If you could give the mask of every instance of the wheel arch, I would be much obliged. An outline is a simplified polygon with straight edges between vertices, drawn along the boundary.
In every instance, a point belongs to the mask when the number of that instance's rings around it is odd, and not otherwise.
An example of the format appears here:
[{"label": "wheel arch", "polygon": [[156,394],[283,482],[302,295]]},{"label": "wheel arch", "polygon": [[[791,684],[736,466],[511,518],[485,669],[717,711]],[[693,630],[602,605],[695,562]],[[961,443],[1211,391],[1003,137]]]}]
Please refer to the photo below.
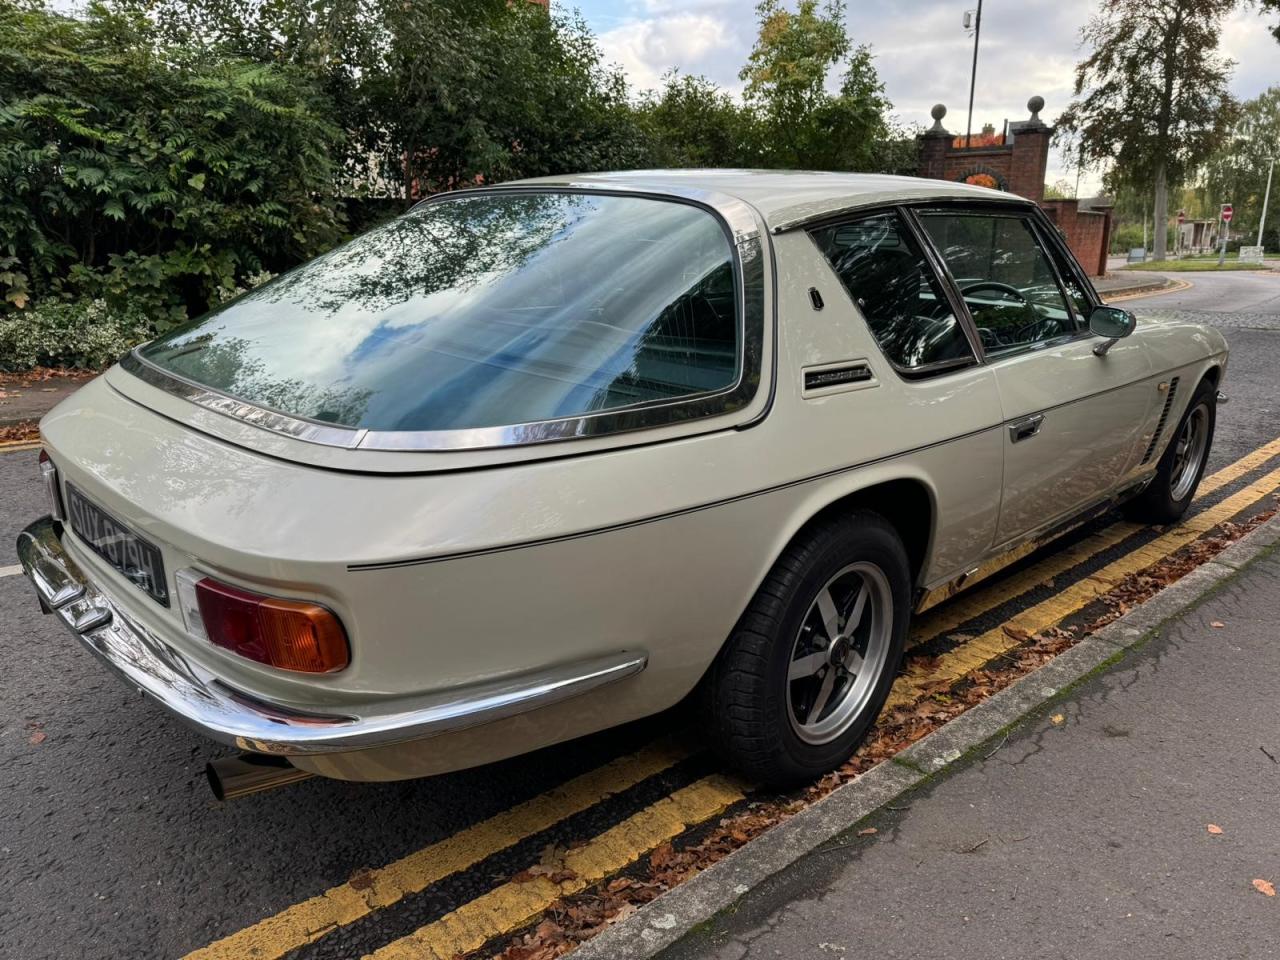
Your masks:
[{"label": "wheel arch", "polygon": [[907,552],[914,587],[918,587],[926,571],[936,525],[936,495],[930,484],[919,476],[902,476],[877,481],[836,496],[814,511],[795,531],[787,542],[788,546],[815,526],[833,517],[863,509],[872,511],[885,518],[897,531]]}]

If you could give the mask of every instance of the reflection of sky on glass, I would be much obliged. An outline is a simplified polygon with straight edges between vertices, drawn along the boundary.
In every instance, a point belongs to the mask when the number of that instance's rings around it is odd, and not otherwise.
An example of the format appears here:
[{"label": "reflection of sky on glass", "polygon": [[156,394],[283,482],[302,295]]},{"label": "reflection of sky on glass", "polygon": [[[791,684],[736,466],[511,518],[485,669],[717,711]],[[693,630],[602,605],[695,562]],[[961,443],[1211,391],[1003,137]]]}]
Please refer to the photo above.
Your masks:
[{"label": "reflection of sky on glass", "polygon": [[729,241],[712,215],[687,205],[642,198],[552,194],[475,196],[427,205],[292,272],[147,348],[148,359],[206,385],[299,415],[383,430],[450,429],[528,422],[729,386],[736,377],[736,336]]}]

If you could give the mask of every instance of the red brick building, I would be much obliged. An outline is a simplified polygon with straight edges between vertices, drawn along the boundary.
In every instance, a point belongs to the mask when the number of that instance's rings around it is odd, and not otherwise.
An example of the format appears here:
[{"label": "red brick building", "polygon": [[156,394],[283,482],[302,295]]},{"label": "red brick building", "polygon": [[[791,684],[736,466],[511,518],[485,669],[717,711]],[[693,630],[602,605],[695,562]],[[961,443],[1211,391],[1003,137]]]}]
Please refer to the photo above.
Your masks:
[{"label": "red brick building", "polygon": [[956,137],[941,125],[947,109],[940,103],[931,110],[935,124],[919,138],[919,176],[980,184],[1016,194],[1038,203],[1062,232],[1080,263],[1092,275],[1101,277],[1105,272],[1111,227],[1111,207],[1101,205],[1085,205],[1076,200],[1045,200],[1044,193],[1048,154],[1053,130],[1039,118],[1045,102],[1038,95],[1027,103],[1031,114],[1028,120],[1008,124],[1006,134],[985,133],[974,138],[974,145],[968,147],[964,137]]}]

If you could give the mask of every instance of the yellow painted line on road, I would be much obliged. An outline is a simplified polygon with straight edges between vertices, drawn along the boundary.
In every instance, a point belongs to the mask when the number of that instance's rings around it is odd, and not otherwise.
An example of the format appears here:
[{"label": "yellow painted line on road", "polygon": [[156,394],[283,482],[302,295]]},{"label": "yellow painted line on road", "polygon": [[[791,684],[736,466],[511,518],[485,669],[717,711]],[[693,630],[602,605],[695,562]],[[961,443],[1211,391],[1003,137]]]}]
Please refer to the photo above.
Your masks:
[{"label": "yellow painted line on road", "polygon": [[38,441],[19,441],[15,442],[6,442],[0,443],[0,453],[28,451],[39,449],[42,444]]},{"label": "yellow painted line on road", "polygon": [[474,864],[670,767],[691,755],[690,748],[661,740],[635,753],[619,758],[388,865],[363,874],[358,888],[346,882],[189,954],[184,960],[274,960],[343,926],[347,925]]},{"label": "yellow painted line on road", "polygon": [[[1121,522],[1103,529],[1066,548],[1060,550],[1024,570],[997,583],[964,591],[950,601],[932,608],[915,619],[910,640],[913,645],[928,642],[952,631],[965,622],[1068,571],[1075,566],[1116,545],[1135,533],[1148,528],[1144,525]],[[1202,480],[1194,499],[1200,500],[1261,466],[1280,454],[1280,437]],[[1038,543],[1011,552],[990,562],[996,568],[988,572],[981,568],[975,578],[981,579],[1019,560],[1046,543]]]},{"label": "yellow painted line on road", "polygon": [[366,960],[450,960],[476,950],[490,939],[519,929],[562,898],[581,891],[633,863],[650,850],[713,817],[746,796],[741,783],[719,775],[712,775],[661,799],[578,848],[569,849],[553,866],[573,875],[558,884],[545,875],[534,876],[526,882],[508,882],[471,901],[434,922],[367,955]]},{"label": "yellow painted line on road", "polygon": [[1087,577],[961,645],[924,667],[908,668],[896,682],[885,709],[912,703],[924,695],[926,687],[942,680],[955,681],[1019,644],[1005,629],[1033,634],[1051,628],[1113,588],[1123,579],[1162,560],[1226,520],[1280,488],[1280,470],[1274,470],[1214,506],[1191,517],[1147,544],[1139,547]]}]

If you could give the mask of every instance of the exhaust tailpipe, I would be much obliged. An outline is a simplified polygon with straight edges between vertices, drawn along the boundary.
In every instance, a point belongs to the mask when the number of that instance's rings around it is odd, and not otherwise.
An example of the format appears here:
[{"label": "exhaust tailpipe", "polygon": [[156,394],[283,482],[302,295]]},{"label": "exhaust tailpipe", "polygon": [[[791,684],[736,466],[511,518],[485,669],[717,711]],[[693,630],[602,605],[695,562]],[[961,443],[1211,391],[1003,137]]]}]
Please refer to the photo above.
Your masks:
[{"label": "exhaust tailpipe", "polygon": [[243,753],[215,760],[206,765],[206,776],[214,796],[220,801],[231,800],[311,778],[313,774],[295,767],[284,757],[252,753]]}]

